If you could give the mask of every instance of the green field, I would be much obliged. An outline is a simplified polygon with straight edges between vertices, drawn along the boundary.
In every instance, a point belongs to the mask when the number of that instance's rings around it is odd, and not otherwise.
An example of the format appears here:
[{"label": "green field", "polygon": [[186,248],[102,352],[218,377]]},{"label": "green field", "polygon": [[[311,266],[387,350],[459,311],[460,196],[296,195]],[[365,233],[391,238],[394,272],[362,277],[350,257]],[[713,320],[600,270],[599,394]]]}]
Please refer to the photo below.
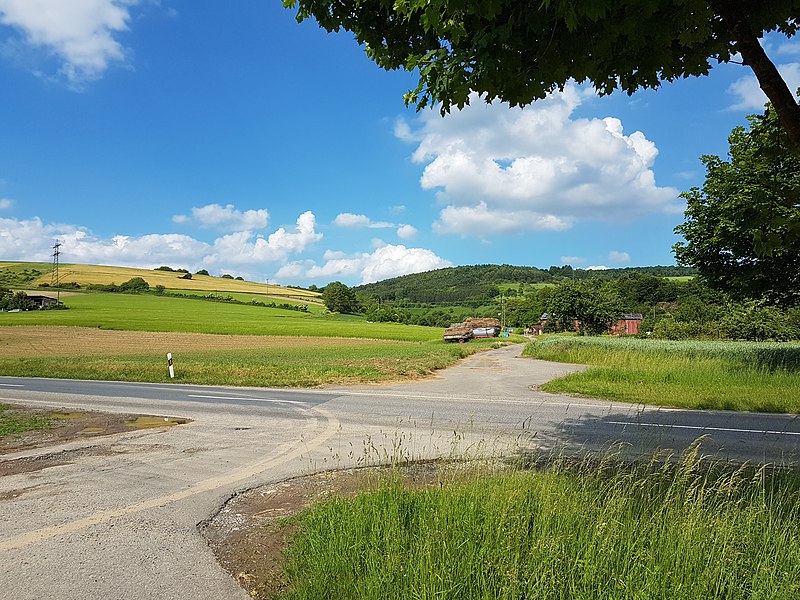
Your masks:
[{"label": "green field", "polygon": [[345,315],[324,315],[261,307],[210,302],[203,300],[141,294],[86,293],[67,297],[62,300],[69,310],[59,311],[33,311],[22,313],[0,313],[0,325],[46,325],[92,327],[117,330],[185,332],[227,334],[332,337],[346,337],[416,341],[441,340],[442,329],[391,323],[368,323],[363,318]]},{"label": "green field", "polygon": [[353,499],[331,498],[295,518],[297,532],[288,547],[286,570],[289,591],[277,597],[295,600],[326,598],[370,600],[419,598],[552,599],[753,599],[788,600],[800,597],[800,480],[797,475],[701,465],[691,450],[675,464],[660,457],[645,465],[626,465],[607,460],[573,464],[557,461],[534,471],[520,471],[452,481],[444,480],[426,489],[410,489],[391,479]]},{"label": "green field", "polygon": [[308,386],[389,381],[417,378],[450,365],[464,356],[495,346],[497,340],[476,340],[464,345],[449,345],[441,340],[443,329],[388,323],[369,323],[361,317],[232,304],[148,294],[81,293],[63,298],[68,310],[0,313],[0,371],[1,375],[160,382],[170,381],[165,364],[166,351],[174,354],[176,366],[175,382],[251,386]]},{"label": "green field", "polygon": [[525,351],[526,356],[548,360],[593,365],[590,369],[552,381],[542,386],[542,390],[627,402],[690,408],[800,413],[800,343],[717,342],[677,341],[602,337],[548,336],[529,344]]},{"label": "green field", "polygon": [[488,340],[462,345],[449,345],[442,342],[384,342],[367,340],[343,346],[328,338],[315,338],[317,343],[296,347],[284,346],[278,341],[275,347],[243,350],[186,351],[174,354],[175,379],[169,378],[163,351],[138,354],[97,352],[58,356],[0,358],[0,374],[9,376],[50,377],[73,379],[83,379],[269,387],[311,387],[334,384],[374,383],[418,378],[443,368],[472,353],[492,347],[494,342]]}]

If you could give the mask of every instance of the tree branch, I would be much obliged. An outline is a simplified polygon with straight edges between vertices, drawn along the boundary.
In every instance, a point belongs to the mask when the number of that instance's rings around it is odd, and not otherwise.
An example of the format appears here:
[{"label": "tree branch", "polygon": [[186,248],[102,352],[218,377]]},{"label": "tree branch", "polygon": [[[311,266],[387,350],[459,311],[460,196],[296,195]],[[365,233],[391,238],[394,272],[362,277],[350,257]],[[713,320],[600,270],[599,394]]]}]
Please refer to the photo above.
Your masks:
[{"label": "tree branch", "polygon": [[752,69],[762,90],[771,102],[786,133],[795,148],[800,148],[800,106],[783,78],[760,44],[757,35],[749,25],[746,10],[741,2],[734,0],[718,0],[715,4],[718,13],[726,25],[733,33],[736,48],[743,58],[743,63]]}]

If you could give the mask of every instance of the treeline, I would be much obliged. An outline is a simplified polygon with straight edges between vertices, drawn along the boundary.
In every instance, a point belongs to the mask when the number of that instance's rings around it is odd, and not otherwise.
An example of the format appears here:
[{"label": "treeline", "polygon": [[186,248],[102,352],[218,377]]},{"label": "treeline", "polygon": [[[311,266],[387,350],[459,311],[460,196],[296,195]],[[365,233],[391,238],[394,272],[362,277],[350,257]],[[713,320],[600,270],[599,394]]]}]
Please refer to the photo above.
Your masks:
[{"label": "treeline", "polygon": [[368,320],[445,327],[469,317],[500,317],[506,325],[521,331],[546,319],[546,331],[575,331],[577,321],[579,333],[589,335],[604,334],[626,314],[641,315],[640,336],[667,339],[733,339],[786,341],[800,339],[800,307],[789,308],[770,305],[762,301],[734,299],[708,287],[699,279],[677,280],[636,271],[629,271],[613,278],[565,279],[553,285],[537,286],[520,284],[478,306],[453,305],[449,306],[409,306],[360,291],[367,286],[351,289],[337,281],[323,288],[323,300],[330,311],[364,315]]},{"label": "treeline", "polygon": [[356,292],[384,301],[390,301],[401,307],[422,306],[440,306],[457,305],[477,308],[493,301],[500,293],[501,287],[510,284],[524,287],[531,284],[555,284],[571,281],[598,279],[611,280],[631,274],[645,274],[657,277],[672,277],[692,275],[694,271],[686,267],[666,266],[644,267],[631,267],[619,269],[595,270],[574,269],[570,266],[553,266],[546,270],[537,268],[507,265],[474,265],[448,268],[397,277],[374,283],[355,287]]}]

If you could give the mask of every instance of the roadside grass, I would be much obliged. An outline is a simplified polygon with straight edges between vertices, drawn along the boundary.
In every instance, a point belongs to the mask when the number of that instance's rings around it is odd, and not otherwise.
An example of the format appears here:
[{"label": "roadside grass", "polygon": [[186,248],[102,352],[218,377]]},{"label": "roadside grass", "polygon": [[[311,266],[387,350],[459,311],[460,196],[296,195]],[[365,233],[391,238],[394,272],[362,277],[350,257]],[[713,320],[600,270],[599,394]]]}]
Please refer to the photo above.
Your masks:
[{"label": "roadside grass", "polygon": [[312,387],[324,385],[385,382],[419,378],[450,365],[461,358],[496,345],[495,340],[478,340],[464,345],[449,345],[442,342],[412,342],[369,340],[343,340],[316,338],[299,345],[281,344],[280,339],[270,338],[271,347],[255,347],[239,350],[223,350],[185,351],[174,354],[175,378],[169,379],[166,361],[161,342],[151,349],[135,354],[117,349],[115,353],[99,352],[97,348],[53,348],[45,355],[0,355],[0,374],[9,376],[130,381],[266,387]]},{"label": "roadside grass", "polygon": [[92,327],[117,330],[187,332],[225,334],[339,337],[346,337],[416,341],[440,340],[443,329],[392,323],[368,323],[364,318],[345,315],[325,315],[261,307],[210,302],[197,299],[140,294],[87,293],[64,298],[63,302],[71,310],[57,311],[34,311],[19,313],[0,313],[0,325],[39,325]]},{"label": "roadside grass", "polygon": [[52,419],[43,414],[39,411],[33,411],[7,405],[0,404],[0,437],[15,433],[19,433],[36,430],[48,429]]},{"label": "roadside grass", "polygon": [[530,343],[522,355],[539,359],[593,365],[588,370],[545,383],[542,387],[543,391],[601,398],[617,401],[687,408],[769,412],[800,413],[800,343],[719,342],[677,341],[603,337],[549,336]]},{"label": "roadside grass", "polygon": [[622,599],[626,598],[793,599],[800,596],[800,477],[795,473],[707,464],[697,458],[697,445],[676,461],[658,455],[648,464],[625,464],[612,459],[550,462],[532,471],[511,471],[448,481],[428,489],[410,489],[392,478],[352,499],[331,498],[290,519],[296,531],[287,548],[285,570],[289,589],[278,597],[294,600],[326,598],[349,599],[465,598]]}]

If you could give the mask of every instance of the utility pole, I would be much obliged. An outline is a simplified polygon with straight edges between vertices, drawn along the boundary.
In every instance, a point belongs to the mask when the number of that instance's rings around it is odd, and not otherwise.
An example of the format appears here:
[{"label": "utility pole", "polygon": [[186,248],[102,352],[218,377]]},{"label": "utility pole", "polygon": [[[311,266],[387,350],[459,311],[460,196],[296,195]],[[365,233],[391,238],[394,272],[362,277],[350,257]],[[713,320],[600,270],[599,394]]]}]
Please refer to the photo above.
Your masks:
[{"label": "utility pole", "polygon": [[51,287],[56,287],[57,291],[57,306],[60,305],[60,292],[59,269],[59,260],[61,243],[56,238],[53,248],[53,270],[51,276]]}]

